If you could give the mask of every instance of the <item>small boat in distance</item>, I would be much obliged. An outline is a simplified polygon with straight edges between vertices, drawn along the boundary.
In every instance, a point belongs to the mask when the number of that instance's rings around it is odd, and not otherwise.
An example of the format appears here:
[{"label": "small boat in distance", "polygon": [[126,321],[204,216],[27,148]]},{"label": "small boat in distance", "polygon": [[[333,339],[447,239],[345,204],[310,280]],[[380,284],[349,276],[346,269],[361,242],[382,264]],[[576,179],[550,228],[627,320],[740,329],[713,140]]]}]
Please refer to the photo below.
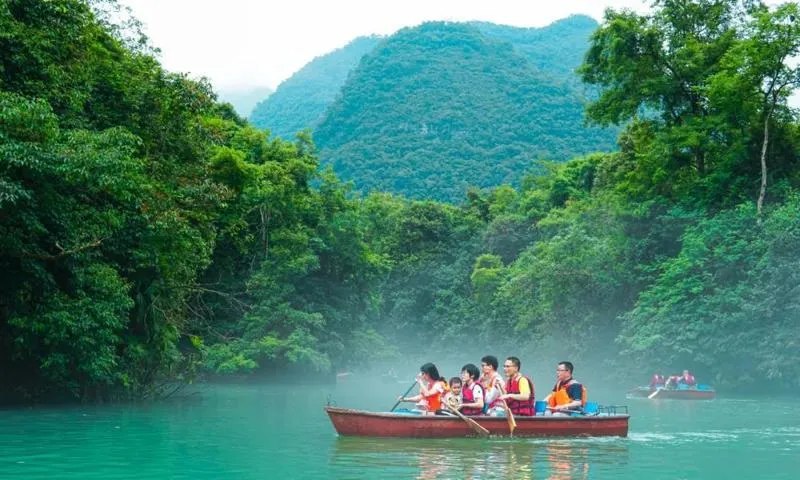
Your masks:
[{"label": "small boat in distance", "polygon": [[694,387],[684,385],[680,385],[676,388],[670,388],[660,387],[656,389],[652,389],[648,386],[642,386],[632,389],[627,392],[627,398],[667,399],[698,400],[709,400],[715,398],[715,391],[711,386],[701,384]]},{"label": "small boat in distance", "polygon": [[[475,436],[475,433],[465,421],[455,416],[433,415],[412,415],[405,413],[371,412],[327,406],[325,410],[338,434],[344,436],[440,438]],[[595,415],[575,416],[517,416],[513,436],[528,437],[577,437],[610,436],[626,437],[628,432],[629,414],[600,413]],[[484,416],[475,416],[470,418],[489,431],[490,435],[509,436],[508,420],[504,417]]]}]

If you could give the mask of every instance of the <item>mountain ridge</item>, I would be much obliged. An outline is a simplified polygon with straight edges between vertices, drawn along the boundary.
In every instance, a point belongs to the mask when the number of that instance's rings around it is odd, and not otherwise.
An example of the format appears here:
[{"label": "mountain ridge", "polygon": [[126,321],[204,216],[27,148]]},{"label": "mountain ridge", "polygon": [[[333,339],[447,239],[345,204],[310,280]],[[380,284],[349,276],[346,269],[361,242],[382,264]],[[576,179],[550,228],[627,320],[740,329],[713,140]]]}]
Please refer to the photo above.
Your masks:
[{"label": "mountain ridge", "polygon": [[365,53],[372,49],[383,37],[374,35],[358,37],[342,47],[315,58],[278,86],[273,94],[255,105],[249,119],[254,126],[263,129],[269,129],[274,136],[290,139],[298,132],[307,128],[313,128],[321,119],[327,107],[332,103],[351,70],[355,67]]},{"label": "mountain ridge", "polygon": [[526,172],[531,172],[538,160],[562,161],[579,155],[615,148],[616,130],[583,127],[583,103],[569,82],[556,82],[536,68],[510,43],[485,35],[478,26],[459,22],[426,22],[421,25],[402,29],[384,41],[364,57],[350,76],[314,133],[323,161],[330,164],[342,178],[354,181],[357,188],[367,191],[383,190],[418,198],[459,201],[469,186],[490,187],[505,183],[517,184]]}]

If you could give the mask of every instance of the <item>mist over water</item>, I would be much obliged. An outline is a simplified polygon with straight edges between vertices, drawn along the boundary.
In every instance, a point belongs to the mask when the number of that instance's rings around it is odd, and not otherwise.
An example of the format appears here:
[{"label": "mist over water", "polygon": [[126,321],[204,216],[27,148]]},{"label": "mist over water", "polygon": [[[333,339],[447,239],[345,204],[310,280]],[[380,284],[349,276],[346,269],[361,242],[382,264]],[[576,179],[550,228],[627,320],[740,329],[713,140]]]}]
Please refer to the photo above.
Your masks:
[{"label": "mist over water", "polygon": [[379,439],[338,437],[322,409],[328,401],[342,407],[387,411],[410,383],[387,383],[381,376],[351,375],[339,383],[326,385],[265,384],[255,385],[211,385],[198,387],[196,394],[154,404],[0,410],[0,479],[43,479],[180,479],[365,478],[435,478],[652,479],[795,478],[794,465],[800,445],[800,427],[795,416],[800,404],[796,399],[720,399],[704,402],[625,400],[624,391],[590,387],[590,394],[601,403],[628,404],[632,414],[629,438],[539,439]]},{"label": "mist over water", "polygon": [[[401,353],[399,358],[376,362],[363,370],[356,368],[349,371],[353,374],[363,374],[376,377],[392,372],[400,385],[410,386],[423,363],[431,362],[436,365],[441,376],[448,380],[459,375],[463,366],[472,363],[480,369],[481,357],[493,354],[498,360],[498,372],[503,375],[502,363],[509,356],[517,356],[521,362],[521,373],[528,376],[534,381],[537,399],[543,399],[552,389],[556,381],[556,367],[559,361],[571,361],[574,365],[574,378],[586,386],[590,399],[601,404],[609,404],[614,394],[642,385],[647,385],[653,372],[637,368],[633,365],[622,363],[615,349],[587,352],[582,358],[564,353],[570,350],[565,343],[561,348],[544,347],[539,350],[533,342],[520,340],[521,347],[485,348],[455,343],[441,344],[439,350],[426,353]],[[662,372],[679,374],[684,367],[694,371],[692,365],[673,368],[664,368]],[[714,383],[698,374],[698,383]],[[482,342],[476,341],[476,346]]]}]

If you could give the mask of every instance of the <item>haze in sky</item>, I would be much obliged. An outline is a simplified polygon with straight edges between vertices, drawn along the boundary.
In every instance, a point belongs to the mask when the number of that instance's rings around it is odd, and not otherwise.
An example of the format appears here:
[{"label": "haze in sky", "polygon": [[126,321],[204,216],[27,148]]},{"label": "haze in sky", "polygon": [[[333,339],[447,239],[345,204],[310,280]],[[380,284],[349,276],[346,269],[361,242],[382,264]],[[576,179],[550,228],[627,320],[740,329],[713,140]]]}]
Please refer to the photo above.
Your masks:
[{"label": "haze in sky", "polygon": [[266,2],[262,0],[118,0],[121,4],[129,6],[134,16],[144,23],[145,31],[154,46],[160,48],[162,64],[170,71],[187,72],[197,77],[206,76],[218,90],[246,90],[255,87],[268,87],[272,89],[314,58],[343,46],[358,36],[373,34],[388,35],[402,28],[433,20],[465,21],[478,20],[522,27],[541,27],[573,14],[586,14],[600,21],[606,8],[629,8],[641,13],[649,10],[650,0],[398,0],[385,1],[365,0],[295,0]]}]

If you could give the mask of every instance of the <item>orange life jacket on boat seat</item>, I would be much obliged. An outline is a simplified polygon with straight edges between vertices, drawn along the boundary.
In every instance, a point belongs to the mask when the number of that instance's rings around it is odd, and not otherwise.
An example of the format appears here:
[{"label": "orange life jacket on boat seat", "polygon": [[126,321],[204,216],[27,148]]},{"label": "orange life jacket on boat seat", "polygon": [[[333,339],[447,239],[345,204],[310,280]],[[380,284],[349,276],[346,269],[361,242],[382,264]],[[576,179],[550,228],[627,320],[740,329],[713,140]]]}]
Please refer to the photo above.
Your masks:
[{"label": "orange life jacket on boat seat", "polygon": [[572,379],[568,382],[563,384],[557,384],[554,392],[549,396],[548,405],[552,407],[560,406],[568,404],[574,401],[568,394],[568,387],[575,385],[580,385],[581,391],[581,407],[585,407],[587,399],[587,391],[585,386]]}]

